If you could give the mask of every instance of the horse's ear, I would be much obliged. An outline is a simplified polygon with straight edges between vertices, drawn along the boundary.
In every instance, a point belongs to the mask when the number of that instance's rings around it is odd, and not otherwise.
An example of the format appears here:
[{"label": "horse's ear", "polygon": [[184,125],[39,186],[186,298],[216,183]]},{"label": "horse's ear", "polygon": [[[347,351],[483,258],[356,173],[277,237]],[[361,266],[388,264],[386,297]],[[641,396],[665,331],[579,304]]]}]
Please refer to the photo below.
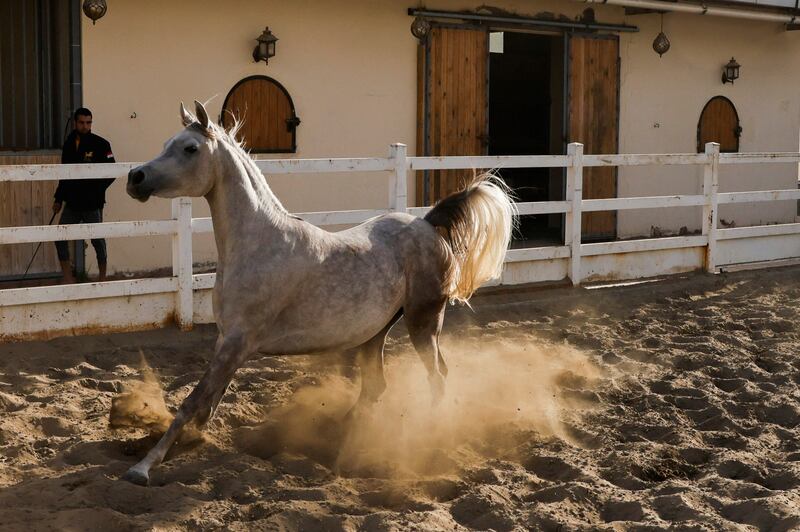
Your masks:
[{"label": "horse's ear", "polygon": [[196,120],[194,118],[186,109],[182,101],[180,104],[180,114],[183,125],[187,127]]},{"label": "horse's ear", "polygon": [[195,99],[196,115],[198,121],[204,129],[208,129],[209,123],[209,118],[206,110],[202,103],[196,100]]}]

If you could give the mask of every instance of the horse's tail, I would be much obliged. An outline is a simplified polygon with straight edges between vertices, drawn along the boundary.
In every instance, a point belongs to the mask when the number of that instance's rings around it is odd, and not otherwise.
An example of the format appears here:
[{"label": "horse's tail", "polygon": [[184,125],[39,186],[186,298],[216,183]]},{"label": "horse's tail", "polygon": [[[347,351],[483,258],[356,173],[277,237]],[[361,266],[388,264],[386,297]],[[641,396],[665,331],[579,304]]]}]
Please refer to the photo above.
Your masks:
[{"label": "horse's tail", "polygon": [[460,191],[452,194],[439,201],[424,219],[437,228],[446,245],[446,269],[443,288],[450,300],[467,302],[477,288],[487,281],[500,276],[506,254],[516,222],[517,210],[510,196],[510,189],[493,173],[487,172],[476,176]]}]

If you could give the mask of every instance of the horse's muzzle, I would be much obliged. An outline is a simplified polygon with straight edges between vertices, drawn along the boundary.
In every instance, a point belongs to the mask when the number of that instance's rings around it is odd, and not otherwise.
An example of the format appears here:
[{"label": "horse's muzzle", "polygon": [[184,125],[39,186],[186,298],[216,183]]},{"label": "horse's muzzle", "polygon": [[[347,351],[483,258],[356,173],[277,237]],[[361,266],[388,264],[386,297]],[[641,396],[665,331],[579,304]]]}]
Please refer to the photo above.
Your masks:
[{"label": "horse's muzzle", "polygon": [[154,190],[151,186],[146,183],[146,175],[144,171],[141,167],[136,167],[131,170],[128,175],[128,180],[126,190],[129,196],[142,202],[147,201],[152,194]]}]

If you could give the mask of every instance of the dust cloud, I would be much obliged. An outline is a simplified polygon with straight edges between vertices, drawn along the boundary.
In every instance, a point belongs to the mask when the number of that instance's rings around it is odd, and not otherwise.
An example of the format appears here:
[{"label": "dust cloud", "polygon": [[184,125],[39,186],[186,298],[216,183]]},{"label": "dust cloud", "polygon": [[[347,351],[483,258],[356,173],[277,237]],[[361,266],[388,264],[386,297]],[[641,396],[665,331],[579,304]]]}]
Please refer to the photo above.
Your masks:
[{"label": "dust cloud", "polygon": [[[600,370],[581,352],[564,344],[544,347],[522,346],[498,342],[484,343],[443,342],[443,350],[449,369],[445,399],[433,407],[426,373],[420,361],[409,353],[388,360],[386,366],[387,391],[372,408],[361,410],[350,420],[345,415],[358,397],[359,381],[332,374],[322,378],[318,384],[299,388],[288,403],[270,412],[267,421],[259,427],[240,429],[237,444],[249,453],[266,458],[280,452],[291,452],[309,456],[344,476],[377,476],[382,477],[445,474],[479,461],[488,454],[501,454],[514,448],[520,435],[533,430],[540,437],[569,438],[560,421],[560,414],[564,408],[589,407],[579,398],[600,376]],[[566,396],[560,392],[566,388],[573,392]]]},{"label": "dust cloud", "polygon": [[145,359],[144,353],[140,351],[141,360],[140,365],[142,380],[131,380],[125,386],[122,393],[113,398],[110,412],[109,423],[112,428],[130,427],[147,429],[154,434],[160,434],[166,431],[173,418],[165,403],[163,390],[157,376]]}]

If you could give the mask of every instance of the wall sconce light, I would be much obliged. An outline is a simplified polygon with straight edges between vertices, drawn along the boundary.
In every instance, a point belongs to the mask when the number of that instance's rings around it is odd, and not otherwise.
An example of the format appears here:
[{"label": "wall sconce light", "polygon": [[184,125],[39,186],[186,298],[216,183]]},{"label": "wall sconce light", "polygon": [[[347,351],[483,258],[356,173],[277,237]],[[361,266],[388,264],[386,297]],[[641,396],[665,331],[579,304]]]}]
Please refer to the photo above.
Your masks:
[{"label": "wall sconce light", "polygon": [[279,39],[272,34],[272,33],[267,26],[262,33],[257,39],[257,44],[254,49],[252,55],[255,62],[264,61],[267,65],[269,58],[274,57],[276,53],[276,43]]},{"label": "wall sconce light", "polygon": [[95,25],[96,21],[101,18],[106,14],[107,8],[106,0],[85,0],[82,6],[83,11],[86,16],[92,20],[92,24]]},{"label": "wall sconce light", "polygon": [[722,80],[723,84],[727,83],[729,82],[733,84],[736,79],[738,79],[740,66],[732,56],[730,61],[726,64],[723,70],[722,76]]}]

